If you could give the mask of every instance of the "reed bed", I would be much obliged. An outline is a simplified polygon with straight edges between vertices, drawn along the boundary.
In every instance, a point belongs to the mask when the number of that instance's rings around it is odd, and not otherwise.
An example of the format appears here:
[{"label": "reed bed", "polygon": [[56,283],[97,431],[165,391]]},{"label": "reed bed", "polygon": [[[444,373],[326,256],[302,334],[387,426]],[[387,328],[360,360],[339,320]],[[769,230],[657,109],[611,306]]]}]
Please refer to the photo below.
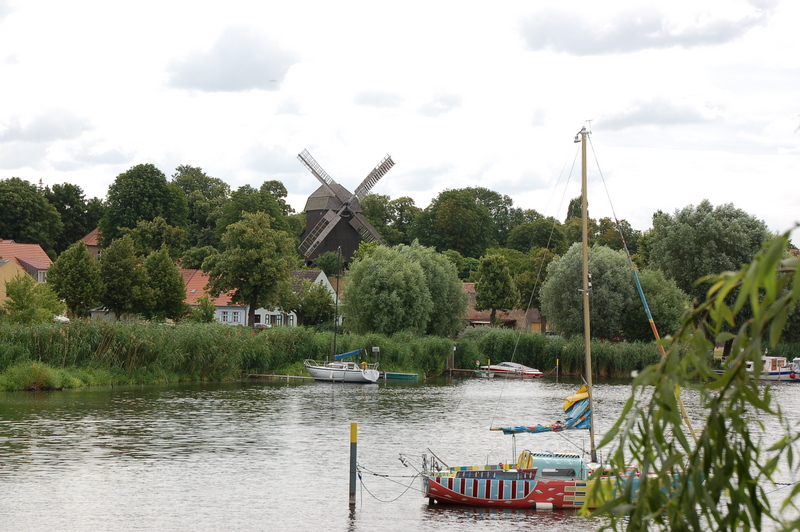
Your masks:
[{"label": "reed bed", "polygon": [[[302,360],[315,359],[321,362],[332,359],[333,354],[361,349],[360,360],[379,360],[381,370],[418,373],[423,377],[436,377],[446,372],[448,358],[454,354],[455,368],[470,369],[478,362],[510,360],[538,368],[547,373],[555,371],[557,360],[562,374],[581,375],[585,361],[583,340],[533,334],[506,329],[478,328],[465,330],[455,342],[446,338],[399,333],[390,337],[377,334],[339,334],[302,327],[278,327],[257,332],[250,329],[219,324],[186,323],[170,326],[141,322],[106,322],[90,320],[75,320],[66,324],[44,324],[26,327],[0,323],[0,390],[40,389],[123,383],[156,383],[236,380],[255,374],[305,375]],[[659,359],[657,347],[647,343],[615,343],[592,341],[594,375],[601,377],[626,377]]]}]

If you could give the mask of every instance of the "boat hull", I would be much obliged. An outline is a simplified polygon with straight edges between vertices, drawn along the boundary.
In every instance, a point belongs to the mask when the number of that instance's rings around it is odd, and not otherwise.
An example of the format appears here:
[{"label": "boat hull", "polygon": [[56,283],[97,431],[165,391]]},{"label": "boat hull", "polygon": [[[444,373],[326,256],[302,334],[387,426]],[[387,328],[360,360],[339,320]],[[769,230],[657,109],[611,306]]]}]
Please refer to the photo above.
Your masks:
[{"label": "boat hull", "polygon": [[593,480],[562,480],[490,479],[424,476],[423,481],[424,494],[429,500],[440,503],[480,507],[524,508],[535,509],[566,509],[595,508],[600,506],[589,497],[595,482],[613,482],[609,479]]},{"label": "boat hull", "polygon": [[305,368],[314,380],[320,381],[353,383],[368,384],[377,382],[380,376],[379,370],[371,368],[360,368],[354,365],[339,364],[333,363],[326,365],[319,365],[305,364]]}]

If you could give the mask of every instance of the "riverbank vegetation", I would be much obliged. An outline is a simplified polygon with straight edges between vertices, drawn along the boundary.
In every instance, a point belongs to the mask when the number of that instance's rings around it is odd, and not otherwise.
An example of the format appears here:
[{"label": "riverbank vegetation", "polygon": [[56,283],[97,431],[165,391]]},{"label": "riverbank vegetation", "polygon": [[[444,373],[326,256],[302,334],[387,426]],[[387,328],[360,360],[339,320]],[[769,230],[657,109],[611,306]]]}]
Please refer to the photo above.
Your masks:
[{"label": "riverbank vegetation", "polygon": [[[166,383],[200,381],[227,381],[247,378],[251,375],[305,375],[303,359],[329,360],[334,350],[332,333],[309,327],[277,327],[261,331],[213,323],[184,323],[174,326],[143,322],[108,322],[75,319],[69,323],[46,323],[28,326],[0,324],[0,390],[39,390],[98,385]],[[336,339],[336,353],[362,349],[362,359],[373,361],[372,347],[379,347],[380,368],[387,371],[414,372],[428,379],[446,374],[451,353],[455,369],[474,369],[477,360],[482,364],[511,360],[541,369],[547,374],[554,374],[557,363],[560,375],[580,375],[584,364],[583,339],[527,333],[513,330],[483,327],[464,330],[455,341],[443,337],[398,333],[390,336],[378,334],[339,334]],[[595,374],[602,378],[626,378],[660,359],[654,343],[592,341]],[[796,352],[796,346],[777,346],[773,353]]]}]

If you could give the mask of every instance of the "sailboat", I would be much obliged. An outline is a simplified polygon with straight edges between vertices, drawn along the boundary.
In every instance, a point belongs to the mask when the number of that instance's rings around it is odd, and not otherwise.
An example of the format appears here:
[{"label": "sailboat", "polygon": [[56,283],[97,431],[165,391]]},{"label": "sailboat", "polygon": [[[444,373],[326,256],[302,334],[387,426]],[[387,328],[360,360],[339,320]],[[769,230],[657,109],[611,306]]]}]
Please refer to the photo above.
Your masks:
[{"label": "sailboat", "polygon": [[341,276],[341,247],[337,251],[337,272],[336,297],[334,310],[333,337],[333,362],[321,363],[311,359],[304,359],[304,367],[314,380],[320,381],[354,383],[369,384],[377,382],[380,376],[378,369],[378,362],[370,363],[364,361],[360,363],[344,360],[360,355],[362,350],[358,349],[336,355],[336,342],[338,334],[338,319],[339,285],[338,280]]},{"label": "sailboat", "polygon": [[[564,401],[565,422],[557,422],[545,425],[490,428],[508,434],[556,432],[571,430],[588,429],[590,445],[588,460],[578,452],[542,452],[522,451],[514,462],[471,466],[448,467],[432,453],[431,459],[424,455],[422,468],[423,494],[430,502],[484,507],[548,509],[597,508],[615,496],[620,487],[616,476],[611,475],[598,463],[593,424],[592,365],[590,338],[589,303],[588,242],[586,143],[589,133],[585,127],[575,136],[575,143],[581,142],[582,160],[582,197],[583,285],[583,314],[586,360],[585,364],[586,382],[575,394]],[[639,473],[634,467],[626,471],[626,476],[636,484]]]}]

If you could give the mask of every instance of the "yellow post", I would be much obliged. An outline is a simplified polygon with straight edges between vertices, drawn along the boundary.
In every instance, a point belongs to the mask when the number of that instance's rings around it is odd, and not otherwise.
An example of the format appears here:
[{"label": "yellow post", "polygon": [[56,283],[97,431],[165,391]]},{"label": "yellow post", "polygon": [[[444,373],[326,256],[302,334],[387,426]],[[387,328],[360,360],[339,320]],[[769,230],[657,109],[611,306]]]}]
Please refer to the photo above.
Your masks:
[{"label": "yellow post", "polygon": [[350,434],[350,472],[349,495],[349,504],[352,506],[356,504],[356,486],[357,464],[357,452],[358,430],[358,423],[351,423]]}]

